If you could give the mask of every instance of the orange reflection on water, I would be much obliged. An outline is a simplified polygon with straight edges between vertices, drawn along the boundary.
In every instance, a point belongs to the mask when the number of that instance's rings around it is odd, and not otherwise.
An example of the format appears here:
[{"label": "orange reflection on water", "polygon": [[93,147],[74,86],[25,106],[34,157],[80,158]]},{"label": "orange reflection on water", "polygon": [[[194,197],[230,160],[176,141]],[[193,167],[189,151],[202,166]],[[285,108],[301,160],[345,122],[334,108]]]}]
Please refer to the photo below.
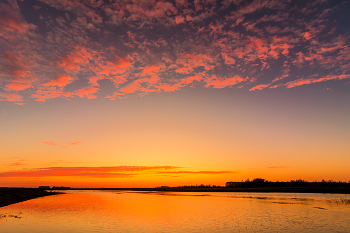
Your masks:
[{"label": "orange reflection on water", "polygon": [[[0,208],[0,214],[8,214],[19,215],[23,218],[3,218],[0,222],[2,232],[131,232],[233,232],[276,231],[293,232],[302,231],[311,227],[315,231],[331,231],[335,224],[340,231],[350,231],[349,205],[333,203],[325,200],[323,196],[317,199],[311,194],[285,194],[277,196],[270,194],[190,193],[150,193],[103,191],[86,191],[82,192],[72,191],[67,194],[39,198]],[[332,195],[340,199],[350,199],[350,197]]]}]

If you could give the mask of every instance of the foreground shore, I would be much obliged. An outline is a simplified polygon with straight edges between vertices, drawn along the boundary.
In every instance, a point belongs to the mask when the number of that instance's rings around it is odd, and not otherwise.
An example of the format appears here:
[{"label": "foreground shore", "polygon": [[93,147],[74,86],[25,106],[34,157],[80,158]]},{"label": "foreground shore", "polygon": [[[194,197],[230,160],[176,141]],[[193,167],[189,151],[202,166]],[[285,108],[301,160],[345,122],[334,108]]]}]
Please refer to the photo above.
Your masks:
[{"label": "foreground shore", "polygon": [[2,207],[20,202],[36,198],[41,197],[52,195],[62,194],[64,193],[56,192],[49,192],[41,189],[33,188],[0,188],[0,207]]}]

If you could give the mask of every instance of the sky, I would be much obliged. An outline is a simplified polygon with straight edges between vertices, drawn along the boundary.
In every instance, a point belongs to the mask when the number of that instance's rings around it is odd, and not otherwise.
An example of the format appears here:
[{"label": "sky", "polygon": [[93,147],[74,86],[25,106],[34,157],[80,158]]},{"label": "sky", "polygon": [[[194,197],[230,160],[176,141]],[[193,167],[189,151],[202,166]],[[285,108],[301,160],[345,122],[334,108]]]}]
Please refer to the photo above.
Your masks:
[{"label": "sky", "polygon": [[350,59],[350,2],[345,0],[176,0],[170,1],[144,0],[0,0],[0,186],[21,187],[35,187],[39,185],[80,187],[144,187],[210,184],[223,185],[228,181],[239,181],[256,178],[263,178],[274,181],[287,181],[293,179],[350,181]]}]

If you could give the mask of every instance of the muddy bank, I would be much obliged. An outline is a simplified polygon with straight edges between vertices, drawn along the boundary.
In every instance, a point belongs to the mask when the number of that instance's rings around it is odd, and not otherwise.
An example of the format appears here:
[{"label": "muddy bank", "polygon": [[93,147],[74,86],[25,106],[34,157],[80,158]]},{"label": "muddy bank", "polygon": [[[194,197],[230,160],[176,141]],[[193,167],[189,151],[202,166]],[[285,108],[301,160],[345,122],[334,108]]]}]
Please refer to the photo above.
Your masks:
[{"label": "muddy bank", "polygon": [[64,193],[54,192],[48,192],[44,190],[35,188],[0,188],[0,207],[1,207],[16,203],[32,199],[45,196],[62,194]]}]

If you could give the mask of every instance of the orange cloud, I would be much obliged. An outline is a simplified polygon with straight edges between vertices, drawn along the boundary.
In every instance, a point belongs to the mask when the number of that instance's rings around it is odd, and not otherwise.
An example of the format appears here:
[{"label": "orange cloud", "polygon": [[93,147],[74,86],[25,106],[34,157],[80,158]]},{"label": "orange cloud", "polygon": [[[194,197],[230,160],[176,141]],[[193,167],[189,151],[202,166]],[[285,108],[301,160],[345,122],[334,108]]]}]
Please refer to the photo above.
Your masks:
[{"label": "orange cloud", "polygon": [[32,97],[37,99],[35,100],[43,102],[47,99],[55,98],[64,96],[65,95],[62,90],[62,87],[52,86],[42,86],[37,89],[36,93],[32,94]]},{"label": "orange cloud", "polygon": [[180,89],[180,88],[185,86],[193,82],[193,81],[197,81],[199,82],[203,79],[201,76],[197,75],[193,76],[186,77],[178,80],[177,81],[177,82],[173,84],[161,84],[156,86],[156,88],[158,88],[166,92],[173,92]]},{"label": "orange cloud", "polygon": [[189,74],[193,72],[195,68],[203,67],[206,70],[210,70],[215,67],[212,63],[214,62],[214,59],[209,56],[205,54],[200,54],[202,53],[196,54],[182,53],[176,62],[178,66],[176,70],[177,73],[185,74]]},{"label": "orange cloud", "polygon": [[73,78],[67,75],[61,75],[61,76],[48,82],[42,85],[47,86],[58,86],[63,87],[67,85],[73,81]]},{"label": "orange cloud", "polygon": [[156,173],[158,173],[165,174],[163,173],[170,174],[206,174],[211,175],[220,174],[224,174],[241,173],[238,171],[163,171],[159,172]]},{"label": "orange cloud", "polygon": [[23,97],[17,94],[13,93],[0,93],[0,101],[4,101],[7,100],[5,101],[19,102],[23,100]]},{"label": "orange cloud", "polygon": [[93,56],[93,53],[89,52],[85,47],[80,46],[76,46],[73,51],[69,54],[61,57],[61,61],[59,62],[59,66],[63,68],[68,72],[72,70],[80,70],[81,67],[88,65],[90,60],[92,60]]},{"label": "orange cloud", "polygon": [[68,144],[72,145],[76,145],[81,143],[83,142],[71,142]]},{"label": "orange cloud", "polygon": [[212,77],[206,79],[205,81],[207,82],[206,87],[212,86],[215,88],[223,88],[228,86],[232,86],[236,84],[241,82],[246,81],[249,79],[247,78],[241,78],[240,76],[236,75],[234,77],[228,78],[220,78],[215,75],[210,76]]},{"label": "orange cloud", "polygon": [[184,23],[185,19],[183,16],[176,16],[175,19],[176,24],[179,24]]},{"label": "orange cloud", "polygon": [[343,74],[341,75],[327,75],[326,77],[318,78],[303,78],[291,81],[286,83],[285,86],[288,88],[292,88],[294,87],[303,85],[308,84],[321,82],[326,81],[339,79],[338,80],[346,79],[350,78],[350,75]]},{"label": "orange cloud", "polygon": [[135,175],[140,172],[145,172],[174,169],[179,168],[172,166],[116,166],[114,167],[55,167],[39,168],[31,170],[20,171],[4,172],[0,172],[0,177],[37,177],[60,176],[82,176],[105,177],[129,177]]},{"label": "orange cloud", "polygon": [[56,143],[55,143],[51,141],[49,142],[41,142],[43,143],[50,146],[55,146],[58,144]]},{"label": "orange cloud", "polygon": [[66,146],[72,146],[77,145],[83,142],[55,142],[51,141],[49,142],[42,142],[42,143],[47,145],[50,146],[59,146],[63,148]]},{"label": "orange cloud", "polygon": [[24,82],[18,81],[13,81],[13,82],[6,85],[6,87],[12,90],[19,91],[24,90],[31,87],[32,85],[29,84]]},{"label": "orange cloud", "polygon": [[145,174],[151,175],[180,174],[199,174],[214,175],[225,174],[240,173],[237,171],[176,171],[176,169],[181,169],[181,167],[171,166],[113,166],[109,167],[53,167],[39,168],[30,170],[18,171],[4,172],[0,172],[0,177],[37,177],[60,176],[72,176],[79,177],[83,176],[96,177],[128,177]]},{"label": "orange cloud", "polygon": [[18,166],[27,165],[21,162],[15,162],[17,163],[12,163],[7,166]]},{"label": "orange cloud", "polygon": [[249,91],[261,90],[271,85],[269,84],[261,84],[259,85],[258,85],[254,87],[253,86],[250,90],[249,88]]},{"label": "orange cloud", "polygon": [[131,68],[132,68],[132,64],[127,59],[123,58],[116,57],[116,61],[103,61],[101,57],[97,59],[96,60],[96,66],[92,66],[91,69],[95,72],[96,76],[89,78],[89,82],[95,86],[99,86],[98,81],[104,79],[109,79],[113,82],[114,86],[118,88],[120,84],[126,83],[127,79],[124,75],[127,70]]},{"label": "orange cloud", "polygon": [[35,25],[26,23],[22,18],[20,12],[18,5],[11,2],[9,4],[1,3],[0,6],[0,32],[3,31],[8,31],[8,32],[24,34],[30,29],[35,29],[36,27]]},{"label": "orange cloud", "polygon": [[97,97],[95,95],[91,95],[97,93],[99,89],[95,87],[85,87],[87,88],[83,88],[78,90],[73,93],[81,98],[85,96],[86,97],[89,99],[93,99]]},{"label": "orange cloud", "polygon": [[121,93],[115,92],[111,95],[108,95],[104,98],[107,98],[111,100],[115,100],[117,98],[119,99],[126,98],[125,95],[125,93]]}]

